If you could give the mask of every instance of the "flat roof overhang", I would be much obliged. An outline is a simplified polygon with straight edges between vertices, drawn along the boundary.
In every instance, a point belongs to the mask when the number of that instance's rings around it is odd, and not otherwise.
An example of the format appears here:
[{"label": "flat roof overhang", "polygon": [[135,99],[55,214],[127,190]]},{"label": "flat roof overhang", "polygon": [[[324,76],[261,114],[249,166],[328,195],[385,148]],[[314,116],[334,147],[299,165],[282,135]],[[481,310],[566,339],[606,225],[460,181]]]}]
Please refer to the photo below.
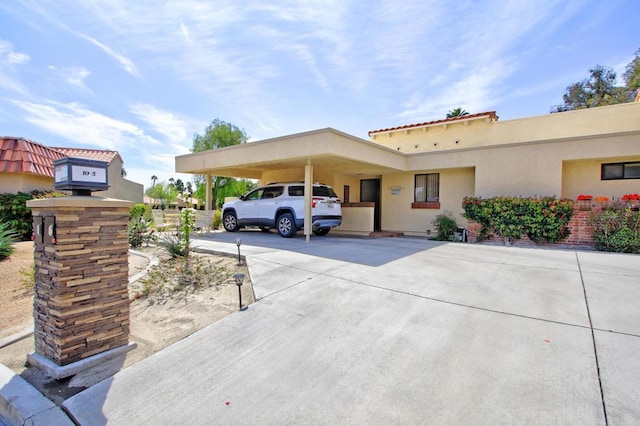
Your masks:
[{"label": "flat roof overhang", "polygon": [[381,175],[385,173],[404,171],[408,170],[408,159],[406,155],[363,139],[329,128],[284,136],[276,138],[178,156],[175,159],[176,172],[183,173],[260,179],[264,171],[271,171],[293,169],[303,169],[309,162],[316,168],[330,168],[341,174],[357,176],[362,175]]}]

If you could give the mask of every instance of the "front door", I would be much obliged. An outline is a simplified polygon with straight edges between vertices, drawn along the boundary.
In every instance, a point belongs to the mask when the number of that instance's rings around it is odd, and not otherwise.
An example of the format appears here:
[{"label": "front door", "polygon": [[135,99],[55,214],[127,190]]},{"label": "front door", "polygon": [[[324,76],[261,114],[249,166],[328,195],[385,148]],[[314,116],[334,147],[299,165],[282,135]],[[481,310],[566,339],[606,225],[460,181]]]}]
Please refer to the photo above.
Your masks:
[{"label": "front door", "polygon": [[380,230],[380,179],[363,179],[360,183],[360,202],[375,202],[374,215],[374,231]]}]

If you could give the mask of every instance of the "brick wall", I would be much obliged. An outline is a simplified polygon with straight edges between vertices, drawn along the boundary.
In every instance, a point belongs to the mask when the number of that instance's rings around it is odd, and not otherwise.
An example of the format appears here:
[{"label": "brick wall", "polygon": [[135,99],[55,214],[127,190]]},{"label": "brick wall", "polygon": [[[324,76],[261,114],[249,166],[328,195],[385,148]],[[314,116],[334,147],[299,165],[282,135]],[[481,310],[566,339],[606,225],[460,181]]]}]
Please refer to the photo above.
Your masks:
[{"label": "brick wall", "polygon": [[35,337],[36,352],[62,366],[120,346],[128,344],[129,332],[128,263],[128,226],[129,207],[58,207],[32,208],[34,217],[56,216],[56,243],[52,245],[37,243],[34,255],[36,288],[34,303]]}]

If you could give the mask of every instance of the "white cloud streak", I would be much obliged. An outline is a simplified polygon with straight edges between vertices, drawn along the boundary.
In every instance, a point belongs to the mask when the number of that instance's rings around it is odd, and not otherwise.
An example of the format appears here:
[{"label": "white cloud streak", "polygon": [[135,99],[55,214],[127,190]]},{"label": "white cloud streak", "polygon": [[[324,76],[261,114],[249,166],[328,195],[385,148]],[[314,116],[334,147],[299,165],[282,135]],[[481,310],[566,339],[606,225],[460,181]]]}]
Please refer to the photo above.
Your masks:
[{"label": "white cloud streak", "polygon": [[108,55],[118,62],[126,71],[132,75],[137,76],[139,75],[138,70],[136,66],[132,60],[121,54],[117,52],[110,47],[91,37],[82,33],[78,33],[78,35],[88,41],[95,46],[99,48]]},{"label": "white cloud streak", "polygon": [[162,144],[157,140],[145,134],[143,130],[133,124],[112,118],[92,111],[81,105],[74,103],[61,104],[57,102],[39,103],[14,100],[15,105],[27,113],[25,120],[53,134],[63,138],[74,144],[95,148],[118,150],[131,147],[152,149]]},{"label": "white cloud streak", "polygon": [[[172,113],[158,109],[152,105],[141,103],[130,105],[130,111],[152,127],[157,132],[165,137],[170,143],[188,145],[189,141],[186,122]],[[188,152],[187,148],[184,153]]]}]

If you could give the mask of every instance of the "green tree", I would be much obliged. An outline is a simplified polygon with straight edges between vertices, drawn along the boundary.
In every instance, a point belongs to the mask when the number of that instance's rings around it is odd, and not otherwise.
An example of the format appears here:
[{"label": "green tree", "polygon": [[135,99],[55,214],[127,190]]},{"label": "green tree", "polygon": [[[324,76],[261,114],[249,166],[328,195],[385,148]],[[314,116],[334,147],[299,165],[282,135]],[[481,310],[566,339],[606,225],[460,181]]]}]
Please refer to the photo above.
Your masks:
[{"label": "green tree", "polygon": [[[199,152],[207,150],[222,148],[245,143],[247,142],[249,138],[245,131],[232,124],[223,121],[219,119],[215,119],[207,126],[202,134],[196,133],[193,138],[193,143],[192,152]],[[213,176],[212,195],[212,200],[218,200],[218,190],[228,182],[230,178],[218,176]],[[204,184],[207,176],[197,176],[196,183]]]},{"label": "green tree", "polygon": [[[590,77],[580,82],[575,83],[567,87],[563,98],[564,104],[556,107],[552,112],[558,112],[603,106],[629,102],[633,100],[635,89],[631,89],[627,86],[616,86],[617,75],[613,69],[598,65],[589,70]],[[630,76],[634,73],[630,71]]]},{"label": "green tree", "polygon": [[460,107],[448,112],[446,116],[446,118],[451,118],[464,116],[469,115],[469,112],[468,112]]},{"label": "green tree", "polygon": [[636,94],[640,85],[640,48],[635,53],[635,57],[627,66],[623,77],[625,81],[627,88],[636,92]]},{"label": "green tree", "polygon": [[151,179],[153,183],[152,182],[152,186],[155,186],[156,184],[156,180],[157,182],[158,178],[156,175],[152,175]]},{"label": "green tree", "polygon": [[174,184],[179,193],[182,194],[185,192],[185,186],[182,180],[181,179],[177,179]]},{"label": "green tree", "polygon": [[178,192],[174,185],[167,183],[161,182],[145,190],[145,195],[151,198],[160,203],[161,208],[164,209],[167,204],[174,202],[177,198]]}]

